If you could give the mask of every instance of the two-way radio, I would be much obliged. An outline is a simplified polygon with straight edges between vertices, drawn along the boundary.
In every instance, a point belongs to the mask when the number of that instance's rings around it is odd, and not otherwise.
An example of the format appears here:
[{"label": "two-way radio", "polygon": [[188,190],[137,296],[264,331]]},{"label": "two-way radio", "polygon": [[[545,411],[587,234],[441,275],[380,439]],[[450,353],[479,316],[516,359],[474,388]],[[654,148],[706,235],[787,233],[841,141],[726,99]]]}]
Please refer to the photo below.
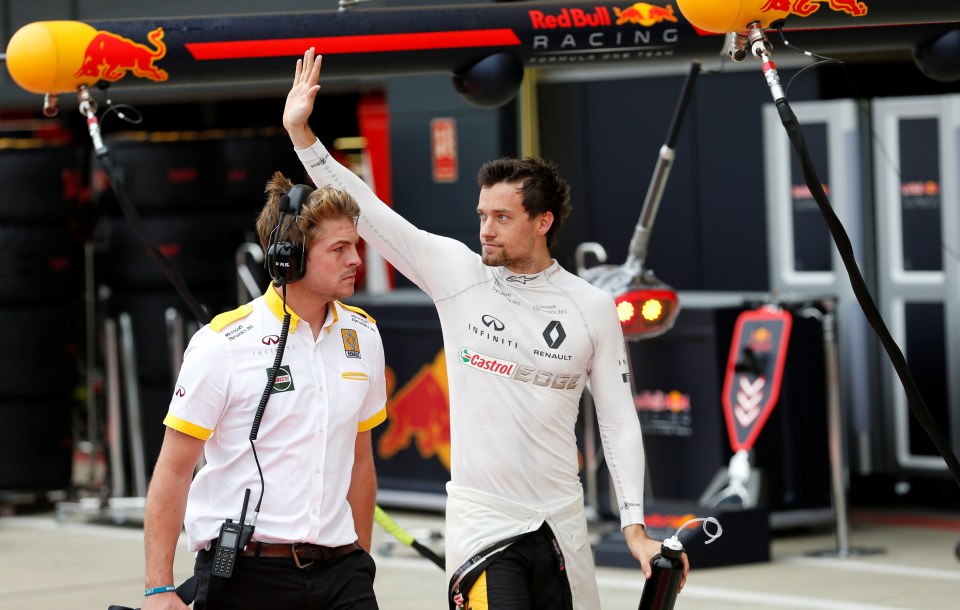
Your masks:
[{"label": "two-way radio", "polygon": [[224,578],[231,578],[237,555],[251,540],[254,530],[254,524],[247,525],[245,521],[251,489],[246,488],[239,522],[234,522],[229,518],[222,524],[215,553],[212,574]]}]

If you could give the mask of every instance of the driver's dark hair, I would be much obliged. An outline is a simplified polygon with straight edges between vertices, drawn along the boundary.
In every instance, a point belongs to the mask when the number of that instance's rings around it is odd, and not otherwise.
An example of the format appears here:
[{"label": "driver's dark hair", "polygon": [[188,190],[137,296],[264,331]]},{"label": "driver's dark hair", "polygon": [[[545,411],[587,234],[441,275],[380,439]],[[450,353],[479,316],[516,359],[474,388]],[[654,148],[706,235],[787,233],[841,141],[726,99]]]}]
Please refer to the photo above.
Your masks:
[{"label": "driver's dark hair", "polygon": [[567,181],[560,176],[557,166],[553,163],[540,158],[528,157],[522,159],[512,158],[502,158],[484,163],[480,168],[477,175],[477,183],[482,189],[501,183],[516,185],[521,194],[524,208],[530,219],[549,210],[553,215],[553,222],[546,236],[548,247],[553,245],[556,235],[564,221],[572,211],[570,200],[570,187]]}]

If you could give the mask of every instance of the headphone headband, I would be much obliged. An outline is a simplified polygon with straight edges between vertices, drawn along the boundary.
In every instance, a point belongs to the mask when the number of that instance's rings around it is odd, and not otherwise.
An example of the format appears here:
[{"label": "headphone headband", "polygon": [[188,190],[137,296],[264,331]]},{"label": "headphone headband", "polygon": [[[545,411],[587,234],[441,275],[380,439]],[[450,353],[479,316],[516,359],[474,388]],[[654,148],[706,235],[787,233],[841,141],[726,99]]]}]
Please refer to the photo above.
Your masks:
[{"label": "headphone headband", "polygon": [[293,214],[299,216],[310,195],[314,192],[314,189],[306,185],[300,184],[296,184],[280,199],[280,211]]}]

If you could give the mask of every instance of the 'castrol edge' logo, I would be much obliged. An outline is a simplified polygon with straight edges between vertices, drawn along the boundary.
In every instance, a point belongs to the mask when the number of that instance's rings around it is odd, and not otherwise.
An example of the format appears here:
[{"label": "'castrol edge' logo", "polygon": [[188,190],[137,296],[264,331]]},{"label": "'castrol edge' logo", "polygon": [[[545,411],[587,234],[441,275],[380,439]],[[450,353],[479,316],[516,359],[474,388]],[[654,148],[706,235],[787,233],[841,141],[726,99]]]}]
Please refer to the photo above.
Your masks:
[{"label": "'castrol edge' logo", "polygon": [[507,360],[494,358],[463,347],[460,351],[461,364],[488,373],[522,382],[528,382],[538,386],[559,389],[572,390],[577,388],[583,374],[559,374]]},{"label": "'castrol edge' logo", "polygon": [[517,363],[505,360],[496,359],[473,351],[465,347],[460,350],[460,357],[463,364],[476,369],[503,377],[511,378],[517,367]]}]

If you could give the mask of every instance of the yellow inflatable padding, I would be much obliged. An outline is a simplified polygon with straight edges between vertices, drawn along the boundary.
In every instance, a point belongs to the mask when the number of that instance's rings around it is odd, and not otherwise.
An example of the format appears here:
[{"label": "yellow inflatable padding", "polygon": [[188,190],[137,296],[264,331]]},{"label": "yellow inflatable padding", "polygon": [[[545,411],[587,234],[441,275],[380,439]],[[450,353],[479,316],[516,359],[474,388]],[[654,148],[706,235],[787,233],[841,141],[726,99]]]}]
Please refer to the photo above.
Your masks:
[{"label": "yellow inflatable padding", "polygon": [[27,91],[38,94],[50,93],[55,94],[75,91],[79,85],[93,85],[98,79],[94,76],[76,76],[83,62],[87,48],[99,31],[85,23],[74,21],[42,21],[28,24],[19,29],[10,39],[6,52],[6,62],[10,75],[16,84]]}]

